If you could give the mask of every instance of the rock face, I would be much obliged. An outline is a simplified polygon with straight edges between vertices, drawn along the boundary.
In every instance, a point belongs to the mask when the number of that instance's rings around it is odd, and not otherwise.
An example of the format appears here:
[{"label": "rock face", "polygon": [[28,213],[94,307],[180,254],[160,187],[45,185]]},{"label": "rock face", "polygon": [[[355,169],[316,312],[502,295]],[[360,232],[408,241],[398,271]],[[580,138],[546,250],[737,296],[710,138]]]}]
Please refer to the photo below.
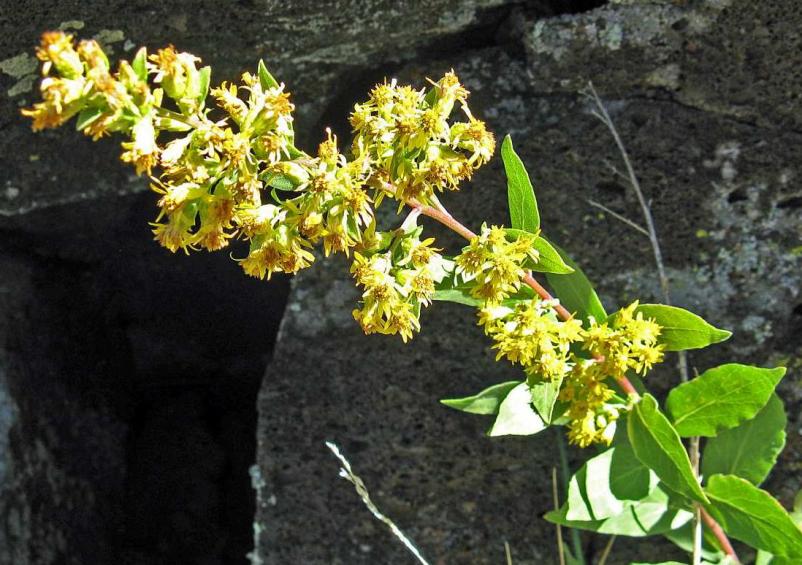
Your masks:
[{"label": "rock face", "polygon": [[[491,440],[483,435],[487,421],[445,409],[437,401],[518,377],[516,370],[495,361],[469,309],[436,303],[423,314],[423,331],[409,345],[388,337],[364,337],[349,314],[357,298],[344,260],[322,261],[292,281],[266,284],[246,279],[224,254],[172,257],[148,240],[152,203],[146,184],[119,164],[116,141],[91,142],[66,129],[33,135],[16,112],[31,102],[36,70],[31,51],[41,30],[59,27],[99,38],[119,56],[130,56],[137,44],[155,48],[170,43],[199,55],[215,69],[215,80],[231,79],[263,57],[294,94],[301,146],[313,147],[327,124],[347,138],[346,113],[374,82],[391,75],[419,85],[453,67],[472,91],[471,106],[500,137],[510,132],[535,181],[545,231],[569,250],[597,282],[610,309],[636,298],[658,299],[648,240],[587,202],[590,198],[638,222],[640,211],[627,185],[605,163],[622,166],[612,139],[580,92],[591,79],[615,119],[656,216],[675,301],[736,332],[728,345],[693,355],[690,362],[701,370],[726,360],[790,366],[782,391],[789,417],[788,446],[767,486],[787,504],[801,483],[802,268],[802,169],[802,81],[794,55],[801,48],[802,11],[795,0],[640,0],[592,1],[433,0],[429,2],[244,0],[235,4],[187,1],[178,6],[116,1],[3,6],[0,15],[0,249],[0,565],[67,563],[242,563],[248,550],[252,564],[409,563],[412,558],[365,509],[322,442],[335,441],[367,484],[375,503],[413,539],[431,563],[499,563],[508,540],[516,564],[555,562],[554,530],[539,517],[551,507],[551,471],[556,462],[554,435]],[[445,203],[465,224],[505,223],[505,180],[497,162]],[[672,545],[618,540],[608,564],[683,557]],[[668,363],[649,383],[659,392],[677,379]],[[459,241],[431,225],[441,247],[457,250]],[[585,537],[587,555],[598,554],[606,539]],[[569,451],[572,465],[587,454]]]},{"label": "rock face", "polygon": [[[781,389],[789,416],[789,443],[768,487],[788,504],[800,482],[800,346],[802,262],[800,255],[800,105],[796,102],[802,82],[787,48],[798,40],[799,11],[794,2],[636,2],[612,4],[585,13],[549,18],[513,17],[506,26],[521,42],[474,50],[399,69],[397,77],[417,84],[453,66],[472,92],[472,107],[500,136],[509,132],[534,178],[545,232],[573,252],[597,282],[610,309],[635,299],[660,300],[648,239],[587,203],[592,199],[634,220],[642,218],[633,193],[605,162],[624,169],[610,133],[590,112],[593,104],[579,93],[591,79],[613,115],[654,210],[676,301],[737,332],[728,345],[692,355],[690,362],[701,370],[729,359],[760,364],[790,363],[789,375]],[[509,541],[516,564],[555,561],[554,530],[537,518],[551,508],[551,466],[555,464],[554,436],[489,441],[480,417],[453,413],[439,406],[436,399],[464,395],[516,376],[509,367],[494,362],[469,310],[436,303],[423,315],[421,335],[406,346],[391,338],[364,337],[348,316],[356,298],[344,262],[332,262],[296,278],[274,355],[260,393],[258,551],[254,563],[409,563],[412,558],[363,507],[348,483],[335,481],[336,462],[323,446],[324,439],[337,442],[370,488],[374,501],[399,523],[432,563],[497,563],[503,559],[503,542]],[[505,181],[497,163],[481,173],[459,194],[451,194],[445,205],[469,225],[505,221]],[[632,559],[667,559],[674,550],[667,544],[641,544],[618,540],[610,562],[627,563]],[[670,364],[652,376],[650,386],[660,392],[677,378]],[[604,541],[588,540],[588,552],[600,551]],[[439,243],[453,250],[458,242],[444,236]]]}]

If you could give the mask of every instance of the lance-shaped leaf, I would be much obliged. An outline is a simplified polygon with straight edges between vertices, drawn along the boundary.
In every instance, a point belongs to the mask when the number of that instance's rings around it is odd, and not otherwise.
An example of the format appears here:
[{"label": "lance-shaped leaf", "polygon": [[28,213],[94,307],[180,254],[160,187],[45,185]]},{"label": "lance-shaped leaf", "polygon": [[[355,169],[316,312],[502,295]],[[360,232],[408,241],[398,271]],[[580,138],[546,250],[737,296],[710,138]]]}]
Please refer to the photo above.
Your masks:
[{"label": "lance-shaped leaf", "polygon": [[491,386],[472,396],[462,398],[450,399],[441,399],[441,403],[451,408],[462,411],[474,414],[487,415],[494,415],[498,414],[501,403],[506,398],[510,391],[521,383],[520,381],[509,381]]},{"label": "lance-shaped leaf", "polygon": [[[527,260],[525,266],[527,268],[537,272],[561,274],[571,274],[574,270],[572,267],[565,263],[559,253],[547,240],[539,236],[534,239],[532,246],[538,253],[538,261]],[[530,233],[520,229],[506,228],[505,232],[508,240],[512,241],[522,237],[533,237]]]},{"label": "lance-shaped leaf", "polygon": [[258,64],[258,75],[260,80],[260,84],[263,89],[275,88],[279,86],[278,82],[267,69],[267,68],[263,60],[260,60]]},{"label": "lance-shaped leaf", "polygon": [[534,409],[531,403],[531,396],[527,383],[521,383],[512,389],[500,404],[498,414],[494,423],[487,435],[492,437],[506,435],[532,435],[546,429],[547,425]]},{"label": "lance-shaped leaf", "polygon": [[709,439],[706,443],[702,459],[702,474],[707,477],[716,474],[727,474],[739,476],[758,486],[765,480],[785,445],[787,420],[782,401],[774,394],[753,419],[744,422],[733,429],[722,431],[714,438]]},{"label": "lance-shaped leaf", "polygon": [[147,51],[145,47],[141,47],[137,52],[131,63],[131,68],[133,69],[139,80],[145,82],[147,79]]},{"label": "lance-shaped leaf", "polygon": [[101,108],[95,107],[90,107],[88,108],[84,108],[79,114],[76,121],[75,127],[77,131],[82,130],[96,121],[103,113]]},{"label": "lance-shaped leaf", "polygon": [[633,408],[627,418],[628,437],[637,458],[654,472],[669,488],[686,497],[705,503],[707,499],[695,477],[686,451],[676,431],[659,409],[657,402],[651,395],[647,394]]},{"label": "lance-shaped leaf", "polygon": [[552,247],[558,252],[564,263],[573,269],[572,273],[563,275],[552,273],[546,273],[546,279],[557,297],[565,308],[583,320],[587,320],[588,316],[592,316],[599,321],[607,319],[607,315],[601,302],[590,281],[574,261],[558,245],[551,243]]},{"label": "lance-shaped leaf", "polygon": [[[457,282],[455,275],[449,275],[439,282],[435,284],[435,291],[432,297],[433,301],[440,301],[458,303],[476,308],[480,308],[485,305],[485,301],[481,299],[473,297],[470,292],[473,287],[472,283]],[[513,307],[518,301],[527,300],[534,297],[534,292],[530,287],[522,285],[520,289],[512,296],[502,301],[502,305]]]},{"label": "lance-shaped leaf", "polygon": [[198,104],[202,107],[208,95],[210,85],[211,73],[211,66],[204,66],[199,71],[199,93],[197,99]]},{"label": "lance-shaped leaf", "polygon": [[716,328],[697,315],[678,307],[659,304],[642,304],[637,307],[636,312],[641,312],[645,318],[652,318],[662,327],[659,343],[663,344],[668,351],[678,351],[703,348],[709,345],[724,341],[731,336],[731,332]]},{"label": "lance-shaped leaf", "polygon": [[765,405],[785,373],[785,368],[768,369],[732,363],[719,366],[708,370],[692,380],[678,386],[670,392],[666,404],[668,412],[678,433],[684,437],[700,436],[713,437],[720,431],[738,426],[741,422],[753,418]]},{"label": "lance-shaped leaf", "polygon": [[731,475],[712,475],[705,490],[710,501],[708,509],[727,534],[753,547],[781,557],[796,559],[798,563],[802,562],[802,530],[795,523],[783,507],[767,492],[753,485],[745,479]]},{"label": "lance-shaped leaf", "polygon": [[692,513],[674,507],[667,492],[658,486],[646,497],[639,501],[625,504],[621,513],[604,519],[594,520],[571,520],[567,518],[568,504],[563,505],[559,510],[548,512],[544,518],[553,523],[575,528],[587,530],[605,534],[638,537],[665,533],[680,527],[692,518]]},{"label": "lance-shaped leaf", "polygon": [[528,378],[527,382],[530,388],[531,399],[534,407],[537,412],[546,423],[552,423],[554,413],[554,409],[560,390],[563,379],[545,380],[539,379],[533,376]]},{"label": "lance-shaped leaf", "polygon": [[532,233],[537,233],[540,226],[540,218],[534,191],[528,174],[521,160],[514,150],[511,138],[508,134],[502,142],[501,153],[507,179],[507,191],[511,222],[511,226],[516,229],[520,229]]}]

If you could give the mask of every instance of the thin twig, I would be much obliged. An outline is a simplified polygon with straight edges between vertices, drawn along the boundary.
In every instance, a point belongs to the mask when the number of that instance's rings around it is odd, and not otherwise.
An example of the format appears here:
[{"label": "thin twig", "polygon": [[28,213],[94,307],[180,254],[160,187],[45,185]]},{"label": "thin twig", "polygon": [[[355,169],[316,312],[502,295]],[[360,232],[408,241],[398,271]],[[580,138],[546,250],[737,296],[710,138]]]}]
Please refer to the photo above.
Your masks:
[{"label": "thin twig", "polygon": [[598,565],[605,565],[608,558],[612,550],[612,548],[616,539],[616,535],[612,535],[606,545],[601,555],[599,560]]},{"label": "thin twig", "polygon": [[511,550],[509,543],[505,540],[504,542],[505,552],[506,561],[507,565],[513,565]]},{"label": "thin twig", "polygon": [[421,565],[428,565],[428,563],[423,557],[413,543],[398,527],[394,522],[383,514],[372,501],[367,488],[361,478],[354,473],[348,460],[341,454],[337,445],[331,442],[326,442],[326,445],[339,460],[342,466],[339,475],[353,484],[357,493],[374,517],[386,525],[392,532],[416,558]]},{"label": "thin twig", "polygon": [[[565,565],[564,549],[562,535],[562,529],[560,524],[556,523],[557,544],[559,560],[560,565]],[[557,472],[556,467],[552,467],[552,490],[554,506],[555,511],[559,511],[560,506],[559,502],[557,480]]]},{"label": "thin twig", "polygon": [[[629,182],[639,202],[647,227],[647,232],[652,248],[664,301],[666,305],[671,305],[670,285],[663,261],[661,248],[651,210],[651,200],[647,201],[645,197],[627,151],[611,117],[590,81],[586,95],[593,100],[598,111],[591,111],[609,130],[618,148],[626,168]],[[704,511],[698,503],[694,503],[692,564],[701,565],[702,541],[702,534],[701,525]],[[689,447],[689,453],[695,477],[699,480],[700,455],[699,450],[699,437],[691,437]],[[685,351],[679,351],[678,356],[678,366],[681,382],[687,382],[689,378],[687,356]],[[718,529],[714,533],[722,536],[730,550],[733,550],[721,528],[708,514],[709,521]],[[608,164],[616,174],[621,174],[614,166]],[[630,223],[629,219],[618,217],[623,221]],[[732,551],[731,555],[737,560],[737,555]]]},{"label": "thin twig", "polygon": [[[626,169],[629,182],[639,202],[646,225],[646,229],[651,244],[664,302],[667,306],[671,304],[670,285],[663,260],[663,255],[650,206],[650,202],[647,201],[636,174],[627,150],[611,117],[591,82],[589,82],[586,94],[594,103],[599,111],[592,111],[593,115],[599,119],[609,130],[618,148]],[[682,382],[686,382],[688,378],[687,358],[684,351],[680,351],[678,358],[678,366]]]},{"label": "thin twig", "polygon": [[588,200],[588,203],[592,206],[598,208],[607,213],[646,236],[649,237],[649,232],[644,228],[638,224],[622,215],[612,210],[604,205],[593,200]]}]

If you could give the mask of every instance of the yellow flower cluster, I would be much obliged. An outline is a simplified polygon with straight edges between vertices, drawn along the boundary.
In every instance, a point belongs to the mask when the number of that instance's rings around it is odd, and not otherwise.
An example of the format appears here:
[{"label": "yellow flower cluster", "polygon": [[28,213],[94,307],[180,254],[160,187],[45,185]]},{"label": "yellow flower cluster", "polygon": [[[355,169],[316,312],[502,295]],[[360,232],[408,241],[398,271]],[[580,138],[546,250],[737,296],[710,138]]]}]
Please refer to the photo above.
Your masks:
[{"label": "yellow flower cluster", "polygon": [[569,426],[569,437],[571,441],[583,447],[592,443],[603,442],[609,444],[615,431],[614,423],[618,416],[618,408],[607,403],[613,396],[613,392],[604,381],[624,377],[629,369],[643,376],[655,364],[663,360],[663,346],[657,343],[661,328],[654,320],[644,318],[641,312],[636,312],[638,305],[637,300],[614,315],[609,322],[598,322],[591,317],[589,327],[585,330],[582,348],[593,358],[576,364],[561,392],[560,399],[570,403],[567,413],[571,422]]},{"label": "yellow flower cluster", "polygon": [[574,319],[560,321],[555,312],[556,301],[546,301],[538,299],[517,302],[513,307],[493,305],[487,306],[480,310],[479,323],[484,327],[485,333],[494,340],[494,347],[497,351],[497,359],[505,358],[514,363],[521,364],[527,374],[536,378],[550,381],[562,379],[571,369],[573,361],[570,349],[572,343],[582,341],[584,334],[581,321]]},{"label": "yellow flower cluster", "polygon": [[[404,200],[414,199],[422,203],[431,203],[437,191],[457,189],[460,182],[471,177],[474,171],[490,159],[495,149],[495,139],[482,122],[472,116],[466,103],[468,94],[453,72],[449,72],[428,91],[397,85],[395,80],[378,85],[373,89],[367,102],[356,106],[350,118],[355,134],[351,152],[358,156],[366,155],[375,169],[374,183],[390,182],[399,197]],[[459,103],[469,121],[449,124],[448,120],[456,103]]]},{"label": "yellow flower cluster", "polygon": [[610,323],[592,320],[585,341],[585,348],[598,362],[604,373],[616,376],[623,375],[630,369],[641,375],[645,374],[653,365],[663,360],[663,347],[657,343],[662,328],[653,320],[644,318],[641,312],[637,312],[638,300],[626,307],[620,310],[612,319]]},{"label": "yellow flower cluster", "polygon": [[[108,60],[96,41],[82,41],[76,46],[72,36],[61,32],[45,33],[36,55],[43,61],[42,102],[23,112],[37,129],[56,127],[77,114],[81,129],[96,140],[109,132],[120,132],[131,138],[123,143],[122,160],[134,166],[138,174],[161,170],[150,186],[159,194],[159,215],[152,225],[156,241],[171,251],[199,249],[219,250],[237,236],[249,241],[248,255],[238,261],[248,275],[269,279],[274,272],[294,273],[314,262],[313,246],[320,244],[326,255],[358,248],[371,253],[365,233],[375,236],[374,208],[387,193],[387,181],[394,182],[393,195],[402,202],[414,196],[425,200],[437,190],[453,188],[492,156],[495,139],[467,109],[467,92],[451,72],[426,91],[386,82],[375,87],[368,102],[356,106],[352,118],[355,134],[350,155],[341,154],[330,132],[313,157],[294,147],[293,107],[288,94],[261,63],[257,74],[244,73],[239,84],[224,83],[210,90],[210,68],[198,68],[199,58],[169,46],[149,56],[142,48],[131,63],[122,60],[116,73],[110,73]],[[449,125],[448,120],[455,104],[460,104],[469,120]],[[212,95],[223,119],[211,119],[206,104],[207,93]],[[158,141],[164,131],[170,134],[165,142]],[[394,324],[383,324],[382,331],[390,331]]]},{"label": "yellow flower cluster", "polygon": [[419,317],[421,307],[430,305],[436,283],[441,282],[454,266],[439,254],[439,249],[432,248],[433,238],[420,240],[421,226],[410,229],[403,227],[394,234],[376,234],[374,248],[360,252],[355,252],[351,271],[358,286],[364,289],[361,299],[360,308],[353,311],[353,316],[361,325],[365,333],[399,334],[405,342],[420,328]]},{"label": "yellow flower cluster", "polygon": [[[533,298],[510,306],[489,304],[480,310],[479,323],[493,340],[498,359],[504,358],[522,366],[530,381],[563,381],[559,399],[567,404],[566,413],[571,442],[583,447],[596,443],[609,443],[612,439],[621,404],[611,403],[615,393],[608,382],[624,376],[630,369],[642,375],[663,357],[662,346],[657,343],[661,327],[635,311],[638,305],[637,301],[619,312],[609,322],[597,322],[591,318],[588,329],[574,318],[561,322],[554,309],[556,302]],[[590,358],[579,356],[580,350]]]},{"label": "yellow flower cluster", "polygon": [[471,296],[489,303],[498,303],[520,289],[522,277],[526,274],[526,262],[537,262],[540,256],[533,246],[536,235],[523,233],[513,240],[502,227],[483,225],[479,234],[471,239],[469,243],[455,259],[456,265],[456,273],[464,282],[472,284]]}]

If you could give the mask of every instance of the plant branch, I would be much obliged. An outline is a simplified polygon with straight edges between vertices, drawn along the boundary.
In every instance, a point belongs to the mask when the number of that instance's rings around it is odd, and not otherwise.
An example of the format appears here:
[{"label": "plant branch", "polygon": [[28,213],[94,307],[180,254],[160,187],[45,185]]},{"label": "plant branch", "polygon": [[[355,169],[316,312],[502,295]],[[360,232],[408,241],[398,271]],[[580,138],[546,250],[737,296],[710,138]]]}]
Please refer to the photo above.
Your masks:
[{"label": "plant branch", "polygon": [[[403,201],[414,210],[419,210],[422,215],[432,218],[468,240],[475,238],[477,234],[458,221],[441,205],[439,209],[423,204],[413,198]],[[521,280],[531,288],[544,300],[554,300],[553,296],[528,272]],[[640,395],[626,376],[620,376],[615,378],[620,387],[632,398],[636,400],[640,398]],[[564,320],[569,320],[574,317],[565,307],[558,303],[554,308],[558,315]],[[394,196],[396,196],[395,188],[388,184],[384,184],[383,189]]]},{"label": "plant branch", "polygon": [[727,536],[721,527],[709,513],[705,509],[700,507],[699,509],[702,520],[711,531],[716,538],[724,552],[739,564],[740,561]]},{"label": "plant branch", "polygon": [[612,535],[606,545],[601,555],[597,565],[606,565],[607,559],[608,559],[617,536],[616,535]]},{"label": "plant branch", "polygon": [[649,232],[644,228],[638,224],[622,215],[614,211],[602,204],[593,200],[588,200],[588,203],[592,206],[601,209],[601,210],[628,225],[639,232],[644,235],[649,236]]}]

